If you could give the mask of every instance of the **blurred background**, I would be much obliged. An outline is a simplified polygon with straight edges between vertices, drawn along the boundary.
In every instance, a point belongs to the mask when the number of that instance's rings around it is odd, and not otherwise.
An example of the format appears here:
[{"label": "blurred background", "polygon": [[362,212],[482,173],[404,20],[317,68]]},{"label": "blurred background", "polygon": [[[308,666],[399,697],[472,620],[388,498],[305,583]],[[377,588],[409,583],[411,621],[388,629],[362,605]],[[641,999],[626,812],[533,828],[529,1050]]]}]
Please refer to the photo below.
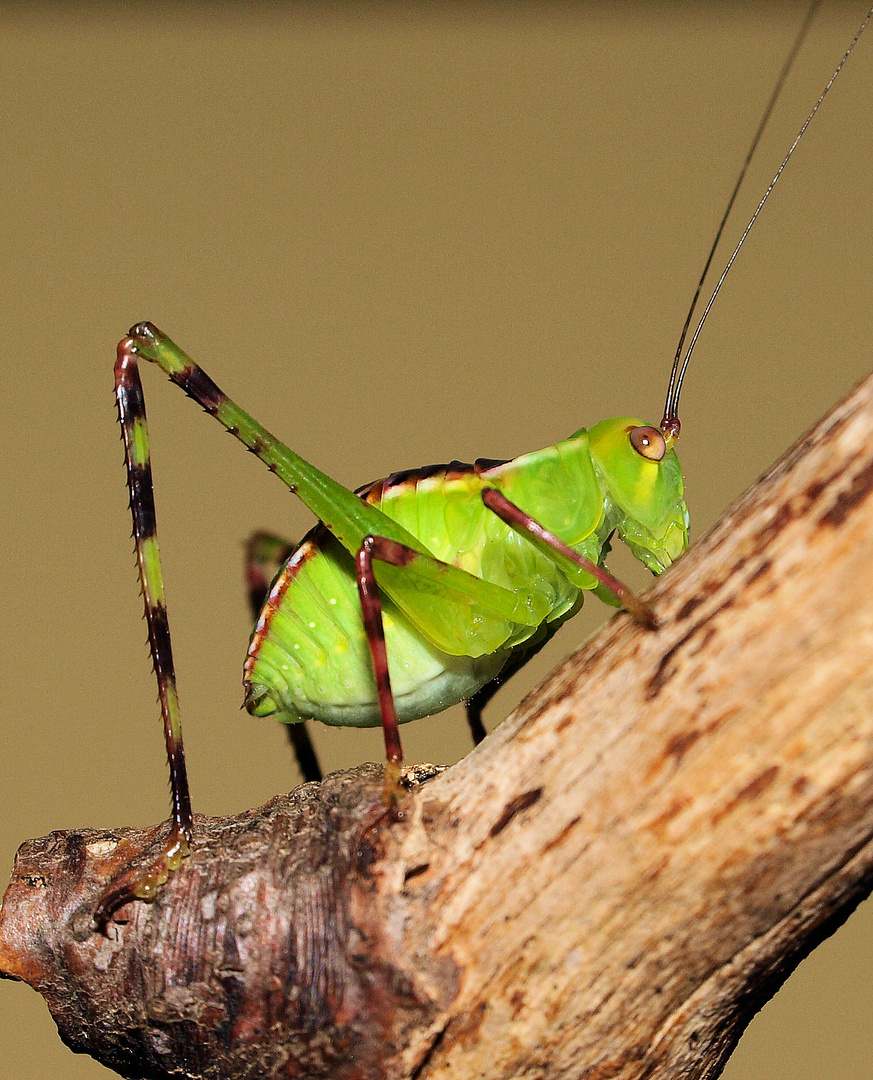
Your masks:
[{"label": "blurred background", "polygon": [[[513,457],[615,413],[660,419],[670,360],[702,263],[743,156],[802,15],[802,3],[256,3],[243,4],[6,4],[0,8],[4,356],[0,366],[2,683],[6,688],[0,863],[8,868],[20,841],[59,828],[151,823],[167,816],[163,747],[132,553],[123,462],[112,397],[114,346],[133,321],[149,317],[174,337],[243,406],[320,467],[351,487],[401,468],[456,458]],[[700,341],[684,394],[682,456],[696,536],[870,368],[873,252],[873,30],[831,94],[735,267]],[[160,529],[195,809],[215,815],[242,811],[299,782],[282,730],[239,712],[241,670],[249,629],[242,575],[242,542],[258,526],[299,538],[312,520],[266,471],[154,371],[145,371]],[[865,908],[807,961],[750,1028],[726,1073],[732,1080],[873,1077],[873,915]],[[735,239],[863,15],[861,3],[831,2],[821,11],[754,166],[729,236]],[[0,1077],[98,1077],[107,1071],[63,1048],[40,997],[22,984],[0,985]],[[490,725],[610,614],[595,601],[491,704]],[[449,762],[469,749],[461,715],[448,714],[403,728],[407,760]],[[379,734],[319,729],[314,736],[328,770],[382,757]],[[615,571],[644,586],[646,573],[618,557]]]}]

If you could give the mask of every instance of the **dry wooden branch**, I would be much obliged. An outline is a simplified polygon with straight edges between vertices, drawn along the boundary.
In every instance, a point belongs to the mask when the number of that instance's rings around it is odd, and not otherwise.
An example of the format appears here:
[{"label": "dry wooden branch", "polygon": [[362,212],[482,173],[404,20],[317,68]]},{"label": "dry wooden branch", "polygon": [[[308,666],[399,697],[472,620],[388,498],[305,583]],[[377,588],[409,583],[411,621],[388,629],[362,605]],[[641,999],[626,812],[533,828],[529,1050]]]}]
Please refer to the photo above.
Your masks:
[{"label": "dry wooden branch", "polygon": [[145,846],[154,832],[58,834],[23,846],[0,923],[0,966],[8,976],[26,979],[46,996],[65,1039],[127,1075],[232,1077],[617,1078],[715,1076],[748,1020],[805,953],[842,921],[873,884],[873,417],[873,379],[869,381],[785,457],[651,593],[663,627],[647,634],[622,614],[567,663],[477,750],[454,768],[411,789],[400,821],[387,818],[379,797],[379,771],[371,766],[299,790],[234,820],[198,822],[199,847],[153,903],[129,905],[106,939],[90,929],[94,899],[117,863]]}]

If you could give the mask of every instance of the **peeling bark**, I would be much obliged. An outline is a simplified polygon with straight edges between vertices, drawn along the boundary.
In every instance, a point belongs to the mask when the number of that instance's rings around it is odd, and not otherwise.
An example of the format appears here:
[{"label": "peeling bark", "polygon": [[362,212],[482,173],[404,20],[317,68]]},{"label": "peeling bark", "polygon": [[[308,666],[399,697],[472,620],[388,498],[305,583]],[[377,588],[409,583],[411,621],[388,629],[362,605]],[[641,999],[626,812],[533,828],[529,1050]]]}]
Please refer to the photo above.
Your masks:
[{"label": "peeling bark", "polygon": [[873,381],[869,380],[780,461],[649,594],[662,625],[650,634],[619,614],[467,759],[439,775],[413,773],[398,817],[384,810],[379,769],[369,765],[299,789],[232,820],[197,819],[197,848],[152,904],[128,904],[103,938],[91,929],[90,915],[101,888],[119,865],[153,841],[156,830],[61,833],[22,846],[0,919],[0,969],[43,993],[68,1043],[129,1076],[472,1078],[716,1077],[745,1024],[807,952],[842,921],[873,886],[873,444]]}]

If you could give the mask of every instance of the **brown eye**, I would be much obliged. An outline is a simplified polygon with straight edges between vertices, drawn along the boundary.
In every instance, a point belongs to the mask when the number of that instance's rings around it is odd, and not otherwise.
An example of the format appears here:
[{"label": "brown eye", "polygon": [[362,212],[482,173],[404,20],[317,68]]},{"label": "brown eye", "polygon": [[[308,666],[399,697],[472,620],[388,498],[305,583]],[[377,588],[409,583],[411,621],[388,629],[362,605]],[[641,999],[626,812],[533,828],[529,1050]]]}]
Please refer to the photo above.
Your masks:
[{"label": "brown eye", "polygon": [[630,442],[634,448],[642,457],[655,462],[660,462],[664,457],[667,449],[665,439],[661,431],[657,428],[649,426],[639,426],[631,429],[629,433]]}]

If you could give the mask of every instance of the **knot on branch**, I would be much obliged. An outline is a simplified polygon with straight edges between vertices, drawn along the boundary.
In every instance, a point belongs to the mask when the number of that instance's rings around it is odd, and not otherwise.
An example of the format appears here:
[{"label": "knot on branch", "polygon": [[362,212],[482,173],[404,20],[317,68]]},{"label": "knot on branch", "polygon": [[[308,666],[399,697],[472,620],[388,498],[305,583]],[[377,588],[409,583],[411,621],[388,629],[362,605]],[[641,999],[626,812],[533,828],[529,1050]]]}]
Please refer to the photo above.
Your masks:
[{"label": "knot on branch", "polygon": [[446,1004],[456,991],[453,965],[437,964],[423,993],[422,973],[404,970],[380,901],[378,868],[392,827],[402,831],[382,802],[382,768],[374,765],[330,776],[231,819],[196,818],[196,848],[151,903],[132,902],[119,911],[104,935],[94,929],[92,915],[103,888],[117,870],[147,850],[160,829],[58,832],[21,845],[0,921],[0,965],[7,976],[26,980],[45,997],[64,1040],[73,1050],[88,1052],[123,1075],[154,1078],[176,1075],[181,1064],[187,1077],[256,1077],[371,1078],[381,1076],[396,1035],[408,1025],[425,1026],[438,1003],[431,996],[437,987]]}]

